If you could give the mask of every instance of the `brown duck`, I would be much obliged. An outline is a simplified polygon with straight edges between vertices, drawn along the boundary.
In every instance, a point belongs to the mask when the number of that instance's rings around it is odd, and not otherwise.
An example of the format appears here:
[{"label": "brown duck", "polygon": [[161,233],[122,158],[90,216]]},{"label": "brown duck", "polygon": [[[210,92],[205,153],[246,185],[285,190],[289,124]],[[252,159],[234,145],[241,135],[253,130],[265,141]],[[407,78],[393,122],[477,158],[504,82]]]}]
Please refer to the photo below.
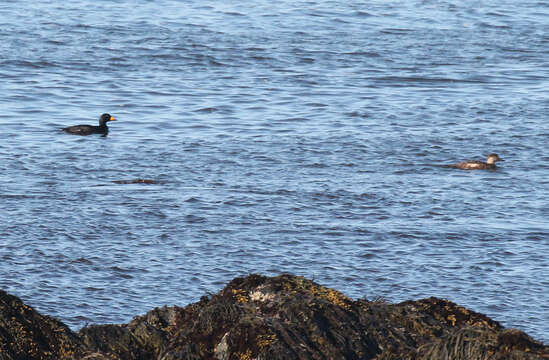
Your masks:
[{"label": "brown duck", "polygon": [[461,169],[466,170],[485,170],[496,169],[495,162],[500,161],[505,161],[500,158],[497,154],[493,153],[488,156],[486,162],[475,160],[470,160],[458,163],[452,166],[452,167]]}]

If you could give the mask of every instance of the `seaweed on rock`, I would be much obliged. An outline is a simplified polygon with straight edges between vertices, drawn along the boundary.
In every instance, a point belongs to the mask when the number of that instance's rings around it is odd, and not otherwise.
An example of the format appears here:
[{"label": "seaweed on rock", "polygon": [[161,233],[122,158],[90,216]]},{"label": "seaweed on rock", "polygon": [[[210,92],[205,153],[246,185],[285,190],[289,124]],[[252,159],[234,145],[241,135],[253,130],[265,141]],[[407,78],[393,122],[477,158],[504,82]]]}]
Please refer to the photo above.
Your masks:
[{"label": "seaweed on rock", "polygon": [[302,277],[287,275],[272,277],[252,275],[242,278],[235,278],[221,291],[183,308],[178,306],[157,308],[125,324],[88,326],[75,333],[57,320],[39,314],[16,298],[0,292],[0,359],[65,359],[126,360],[149,359],[167,360],[186,359],[239,360],[264,359],[520,359],[549,359],[549,347],[537,342],[521,331],[503,328],[500,324],[483,315],[442,299],[432,298],[395,304],[380,301],[352,300],[336,290],[324,287]]}]

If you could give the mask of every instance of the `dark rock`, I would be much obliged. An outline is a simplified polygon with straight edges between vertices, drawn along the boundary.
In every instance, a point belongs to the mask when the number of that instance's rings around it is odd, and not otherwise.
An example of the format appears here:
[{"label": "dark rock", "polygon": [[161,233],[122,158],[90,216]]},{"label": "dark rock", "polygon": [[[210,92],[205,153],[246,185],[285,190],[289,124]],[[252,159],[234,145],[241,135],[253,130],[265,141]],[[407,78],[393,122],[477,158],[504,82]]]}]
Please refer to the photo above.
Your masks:
[{"label": "dark rock", "polygon": [[[158,308],[123,325],[100,325],[84,327],[76,335],[58,321],[38,314],[15,298],[4,293],[0,317],[1,359],[52,359],[56,358],[133,360],[142,359],[174,360],[180,359],[244,360],[252,359],[549,359],[549,347],[534,340],[521,331],[503,328],[500,324],[481,314],[468,310],[449,301],[434,298],[390,304],[383,301],[353,300],[335,290],[327,288],[301,277],[286,275],[271,278],[257,275],[252,275],[244,278],[236,278],[218,293],[185,307],[168,307]],[[6,322],[24,309],[16,322]],[[18,331],[17,326],[27,326],[25,332]]]},{"label": "dark rock", "polygon": [[467,326],[456,330],[441,339],[426,346],[420,351],[421,355],[419,358],[436,360],[441,359],[453,359],[457,360],[480,359],[501,359],[512,360],[545,359],[549,358],[549,352],[547,348],[532,339],[522,332],[514,329],[496,331],[492,329],[479,328],[472,326]]},{"label": "dark rock", "polygon": [[26,305],[18,298],[0,290],[0,359],[19,359],[23,360],[30,359],[49,359],[82,358],[86,349],[79,337],[65,325],[52,317],[40,315],[32,308]]},{"label": "dark rock", "polygon": [[170,328],[176,310],[181,308],[169,307],[152,310],[145,315],[134,318],[129,324],[119,325],[98,325],[85,327],[79,331],[79,334],[88,348],[106,354],[117,359],[125,360],[142,359],[152,359],[158,354],[163,352],[169,338]]}]

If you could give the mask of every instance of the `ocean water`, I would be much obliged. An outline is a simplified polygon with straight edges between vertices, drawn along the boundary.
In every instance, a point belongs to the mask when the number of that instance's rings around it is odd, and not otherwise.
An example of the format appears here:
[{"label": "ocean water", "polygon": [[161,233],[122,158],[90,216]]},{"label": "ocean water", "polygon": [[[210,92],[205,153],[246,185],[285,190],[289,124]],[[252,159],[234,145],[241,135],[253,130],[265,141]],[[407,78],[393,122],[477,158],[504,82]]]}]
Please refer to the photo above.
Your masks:
[{"label": "ocean water", "polygon": [[[136,0],[100,1],[78,0],[72,2],[13,0],[0,3],[0,222],[0,288],[18,296],[43,313],[58,317],[76,330],[88,323],[121,323],[163,304],[184,306],[222,288],[232,278],[253,273],[275,275],[286,272],[305,276],[357,299],[383,297],[392,302],[438,296],[483,313],[507,326],[524,330],[538,340],[549,342],[549,65],[549,4],[536,1],[371,1],[364,3],[341,1],[253,1],[228,4],[215,1]],[[60,127],[97,122],[100,113],[115,115],[107,137],[62,134]],[[442,166],[470,158],[481,159],[493,151],[505,159],[495,171],[463,171]],[[158,184],[117,184],[114,180],[153,179]]]}]

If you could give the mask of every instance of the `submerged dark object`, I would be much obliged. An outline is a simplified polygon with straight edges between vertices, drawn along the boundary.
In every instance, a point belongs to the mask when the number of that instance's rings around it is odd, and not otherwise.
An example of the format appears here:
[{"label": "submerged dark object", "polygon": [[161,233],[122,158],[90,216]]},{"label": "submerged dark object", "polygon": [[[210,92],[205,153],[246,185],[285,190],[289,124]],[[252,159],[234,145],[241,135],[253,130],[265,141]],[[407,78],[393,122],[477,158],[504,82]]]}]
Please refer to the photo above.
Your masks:
[{"label": "submerged dark object", "polygon": [[80,135],[84,136],[94,134],[101,134],[104,138],[108,133],[108,128],[106,123],[110,121],[115,121],[114,117],[107,113],[105,113],[100,116],[99,121],[99,126],[87,125],[77,125],[64,128],[62,130],[70,134],[76,135]]},{"label": "submerged dark object", "polygon": [[500,161],[505,161],[500,158],[497,154],[493,153],[488,156],[486,162],[475,160],[470,160],[458,163],[451,166],[453,167],[465,170],[480,170],[495,169],[496,167],[495,162]]},{"label": "submerged dark object", "polygon": [[118,180],[112,181],[113,183],[122,184],[136,184],[140,183],[145,184],[160,184],[163,182],[159,181],[150,179],[133,179],[129,180]]}]

